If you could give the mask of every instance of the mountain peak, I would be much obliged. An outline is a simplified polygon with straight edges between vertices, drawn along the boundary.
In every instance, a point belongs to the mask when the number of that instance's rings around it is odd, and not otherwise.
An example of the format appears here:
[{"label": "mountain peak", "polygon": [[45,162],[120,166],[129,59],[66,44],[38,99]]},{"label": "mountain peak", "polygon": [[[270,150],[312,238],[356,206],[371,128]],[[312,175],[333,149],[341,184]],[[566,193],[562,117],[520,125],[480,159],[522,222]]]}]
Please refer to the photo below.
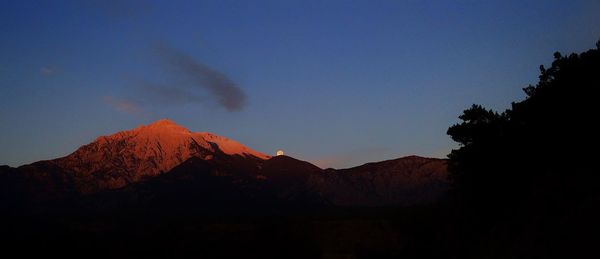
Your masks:
[{"label": "mountain peak", "polygon": [[159,120],[154,122],[144,126],[144,125],[141,126],[137,129],[148,129],[146,128],[155,129],[173,129],[186,132],[189,132],[189,130],[183,126],[179,125],[173,121],[168,119],[161,119]]},{"label": "mountain peak", "polygon": [[166,119],[161,119],[154,122],[148,125],[149,126],[163,126],[174,125],[179,126],[174,121],[164,118]]},{"label": "mountain peak", "polygon": [[168,171],[192,157],[208,160],[223,155],[266,160],[271,157],[251,149],[231,139],[205,132],[192,132],[168,119],[163,119],[147,125],[142,125],[132,130],[121,131],[111,135],[98,137],[94,142],[83,146],[68,156],[55,160],[59,165],[81,175],[96,175],[103,178],[94,182],[99,185],[98,189],[110,189],[123,187],[129,183],[140,181],[145,177],[154,176]]}]

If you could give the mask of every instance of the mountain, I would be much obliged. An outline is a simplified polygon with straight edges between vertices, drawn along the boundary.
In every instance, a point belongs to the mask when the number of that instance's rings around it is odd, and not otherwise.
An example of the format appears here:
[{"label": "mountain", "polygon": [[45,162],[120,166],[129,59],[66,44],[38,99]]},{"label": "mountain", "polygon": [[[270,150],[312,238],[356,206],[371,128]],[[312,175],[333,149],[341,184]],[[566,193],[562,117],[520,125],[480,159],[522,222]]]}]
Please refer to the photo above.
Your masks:
[{"label": "mountain", "polygon": [[[431,220],[419,225],[414,221],[425,222],[422,215],[429,215],[429,204],[443,196],[448,186],[446,178],[446,160],[412,156],[368,164],[346,169],[322,169],[308,162],[284,155],[272,157],[253,150],[233,140],[209,133],[194,133],[166,119],[152,124],[98,138],[65,157],[37,162],[15,168],[0,165],[0,243],[14,250],[62,254],[69,251],[76,257],[93,251],[110,257],[165,257],[194,254],[204,258],[241,257],[250,254],[276,258],[292,253],[295,257],[304,258],[337,253],[388,253],[404,246],[403,240],[413,240],[417,236],[426,251],[430,251],[428,233],[437,233],[440,220]],[[379,240],[356,250],[360,240]]]},{"label": "mountain", "polygon": [[42,161],[18,168],[29,173],[32,177],[53,178],[52,185],[70,185],[79,193],[92,193],[103,190],[122,188],[127,185],[165,173],[192,157],[196,157],[207,160],[225,156],[238,156],[250,160],[263,160],[271,157],[253,150],[231,139],[205,132],[192,132],[180,126],[169,120],[160,120],[147,126],[141,126],[132,130],[123,131],[107,136],[98,137],[95,141],[81,147],[68,156],[48,161]]},{"label": "mountain", "polygon": [[337,170],[331,169],[325,170],[323,177],[317,179],[315,184],[326,199],[332,203],[341,206],[379,206],[408,205],[427,203],[433,202],[444,194],[449,184],[447,178],[447,165],[445,160],[440,159],[409,156],[401,158],[379,162],[368,163],[354,168]]},{"label": "mountain", "polygon": [[41,161],[16,168],[0,167],[0,181],[6,186],[3,200],[16,203],[15,198],[40,204],[49,202],[84,199],[86,204],[113,204],[108,207],[138,206],[157,207],[183,203],[188,208],[194,204],[202,204],[216,208],[262,205],[283,207],[288,206],[404,206],[433,202],[443,194],[447,187],[445,160],[413,156],[373,163],[347,169],[322,169],[310,163],[286,156],[272,157],[249,148],[231,139],[205,132],[193,132],[168,120],[161,120],[149,125],[98,138],[90,144],[84,145],[68,156],[52,160]]},{"label": "mountain", "polygon": [[[198,157],[206,160],[218,156],[227,155],[231,156],[235,155],[245,157],[249,159],[269,159],[268,155],[252,150],[233,140],[205,132],[195,133],[168,120],[161,120],[147,126],[142,126],[129,131],[124,131],[108,136],[99,137],[93,142],[80,148],[70,155],[53,161],[60,167],[71,171],[82,182],[77,186],[85,186],[79,190],[83,192],[120,188],[148,177],[152,177],[166,172],[192,157]],[[85,188],[93,186],[90,190]]]}]

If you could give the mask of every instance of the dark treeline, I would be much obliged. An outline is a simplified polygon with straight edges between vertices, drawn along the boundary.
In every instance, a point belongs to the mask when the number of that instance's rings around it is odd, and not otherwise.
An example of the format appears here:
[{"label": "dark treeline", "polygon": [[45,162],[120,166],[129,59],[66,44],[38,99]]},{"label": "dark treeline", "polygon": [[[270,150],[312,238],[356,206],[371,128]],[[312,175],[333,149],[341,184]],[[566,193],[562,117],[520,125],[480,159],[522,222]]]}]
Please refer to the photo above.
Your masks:
[{"label": "dark treeline", "polygon": [[596,152],[599,135],[597,120],[600,109],[597,92],[600,86],[600,40],[595,48],[583,53],[564,56],[556,51],[551,68],[540,67],[539,83],[524,88],[526,99],[512,104],[512,108],[500,113],[475,105],[468,109],[459,117],[462,122],[449,128],[448,133],[461,147],[449,154],[449,174],[454,186],[451,193],[456,210],[449,223],[456,224],[457,252],[461,257],[486,258],[545,258],[559,256],[570,258],[593,254],[600,228],[600,191],[598,170],[595,165]]}]

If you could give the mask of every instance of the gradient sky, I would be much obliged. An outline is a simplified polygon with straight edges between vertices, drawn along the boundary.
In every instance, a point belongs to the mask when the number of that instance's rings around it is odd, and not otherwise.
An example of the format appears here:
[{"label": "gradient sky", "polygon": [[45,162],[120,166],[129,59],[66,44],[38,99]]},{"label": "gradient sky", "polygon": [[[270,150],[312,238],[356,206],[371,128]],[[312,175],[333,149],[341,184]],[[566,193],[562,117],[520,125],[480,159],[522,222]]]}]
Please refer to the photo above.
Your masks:
[{"label": "gradient sky", "polygon": [[523,97],[521,88],[536,81],[540,64],[550,64],[554,50],[569,53],[591,49],[600,37],[600,1],[593,1],[332,1],[22,1],[5,1],[0,1],[0,164],[18,165],[66,155],[97,137],[146,124],[161,118],[169,118],[193,131],[208,131],[235,139],[258,151],[269,153],[282,149],[292,156],[313,162],[322,167],[346,167],[413,154],[443,158],[455,145],[446,134],[447,127],[458,121],[457,115],[474,103],[501,110]]}]

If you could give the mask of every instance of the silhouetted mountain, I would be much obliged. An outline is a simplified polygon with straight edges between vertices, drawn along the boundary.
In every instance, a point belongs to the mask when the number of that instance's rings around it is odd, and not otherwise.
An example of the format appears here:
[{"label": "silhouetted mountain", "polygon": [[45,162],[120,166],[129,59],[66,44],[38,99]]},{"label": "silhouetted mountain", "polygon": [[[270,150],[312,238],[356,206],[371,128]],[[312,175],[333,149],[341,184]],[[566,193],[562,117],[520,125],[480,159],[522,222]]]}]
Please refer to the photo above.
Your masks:
[{"label": "silhouetted mountain", "polygon": [[[408,210],[400,227],[405,236],[411,238],[423,230],[412,229],[407,224],[421,218],[420,214],[402,206],[419,204],[425,206],[442,195],[447,186],[445,160],[424,158],[414,156],[364,165],[342,170],[322,169],[310,163],[287,156],[271,157],[250,149],[234,141],[208,133],[194,133],[169,121],[164,120],[153,124],[99,138],[66,157],[33,163],[16,168],[0,166],[0,242],[14,250],[78,256],[84,251],[91,251],[107,257],[178,257],[189,254],[212,257],[258,255],[262,257],[313,257],[330,253],[364,253],[368,255],[397,253],[400,242],[392,233],[388,222],[396,217],[394,210]],[[358,246],[353,245],[366,238],[375,238],[382,241]],[[28,250],[32,245],[39,249]],[[269,249],[262,248],[269,243]]]},{"label": "silhouetted mountain", "polygon": [[366,164],[353,168],[338,170],[327,169],[323,177],[319,178],[323,182],[317,182],[318,189],[332,204],[347,206],[375,206],[408,205],[433,202],[442,196],[448,186],[446,174],[447,165],[445,160],[419,157],[414,155],[402,158]]},{"label": "silhouetted mountain", "polygon": [[[331,169],[324,170],[310,163],[285,156],[271,157],[246,147],[232,140],[209,133],[194,133],[168,120],[162,120],[149,125],[99,138],[63,158],[38,162],[16,168],[0,167],[0,175],[4,186],[3,203],[20,205],[23,212],[32,207],[50,209],[57,204],[73,208],[85,208],[93,210],[132,208],[151,208],[193,211],[200,210],[227,212],[233,208],[248,211],[264,208],[291,208],[319,206],[402,206],[432,202],[441,196],[447,187],[446,174],[446,164],[444,160],[418,157],[414,156],[375,163],[370,163],[357,167],[339,170]],[[12,207],[5,204],[4,209]]]}]

